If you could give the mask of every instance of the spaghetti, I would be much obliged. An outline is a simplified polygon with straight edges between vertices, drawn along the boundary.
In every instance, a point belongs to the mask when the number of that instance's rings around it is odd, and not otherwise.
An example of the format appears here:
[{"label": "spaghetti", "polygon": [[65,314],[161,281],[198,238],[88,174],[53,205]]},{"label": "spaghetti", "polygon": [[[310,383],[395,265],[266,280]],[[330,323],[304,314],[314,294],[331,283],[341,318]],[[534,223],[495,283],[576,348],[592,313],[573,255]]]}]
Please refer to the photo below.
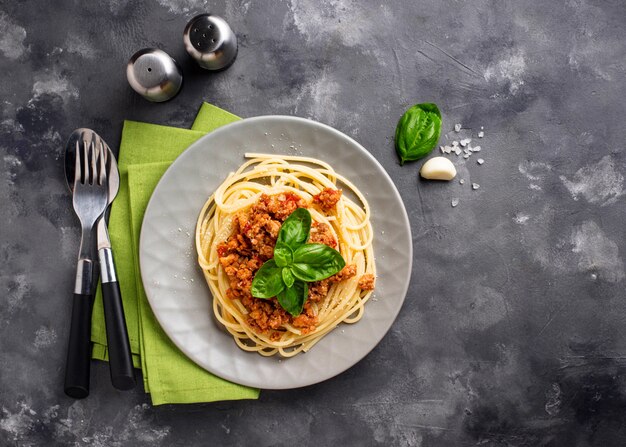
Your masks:
[{"label": "spaghetti", "polygon": [[[213,311],[216,318],[234,338],[239,348],[266,356],[279,355],[289,357],[308,350],[340,323],[356,323],[363,316],[365,304],[372,294],[375,269],[369,206],[364,196],[350,181],[338,174],[325,162],[313,158],[262,154],[246,154],[247,161],[235,172],[230,174],[207,201],[201,211],[196,226],[196,245],[199,263],[213,296]],[[228,249],[239,240],[248,247],[251,242],[242,235],[234,236],[244,226],[249,229],[250,225],[245,219],[251,211],[272,202],[280,205],[275,215],[297,206],[309,208],[315,229],[310,235],[329,245],[335,245],[346,262],[346,268],[329,281],[311,285],[309,299],[305,305],[308,314],[293,318],[276,310],[267,317],[256,306],[277,306],[276,301],[270,302],[251,297],[249,293],[250,276],[262,263],[256,263],[258,253],[237,260],[239,267],[246,260],[245,268],[235,273],[228,263]],[[328,192],[337,193],[338,183],[344,193],[336,196],[332,208],[317,200]],[[272,245],[272,222],[267,222],[262,230]],[[313,297],[311,290],[324,291]],[[253,238],[251,243],[258,243],[257,238]]]}]

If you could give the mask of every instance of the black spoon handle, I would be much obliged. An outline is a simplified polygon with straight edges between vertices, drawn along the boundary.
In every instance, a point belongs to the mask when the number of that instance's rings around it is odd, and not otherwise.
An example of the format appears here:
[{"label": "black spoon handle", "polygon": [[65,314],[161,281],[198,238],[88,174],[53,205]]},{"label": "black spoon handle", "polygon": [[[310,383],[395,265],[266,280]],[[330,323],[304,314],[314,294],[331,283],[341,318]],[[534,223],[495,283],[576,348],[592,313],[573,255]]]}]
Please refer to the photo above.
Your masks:
[{"label": "black spoon handle", "polygon": [[93,267],[92,260],[79,260],[77,268],[77,278],[73,300],[70,331],[66,364],[64,391],[68,396],[78,399],[87,397],[89,393],[91,350],[91,319],[93,303],[93,297],[91,290]]}]

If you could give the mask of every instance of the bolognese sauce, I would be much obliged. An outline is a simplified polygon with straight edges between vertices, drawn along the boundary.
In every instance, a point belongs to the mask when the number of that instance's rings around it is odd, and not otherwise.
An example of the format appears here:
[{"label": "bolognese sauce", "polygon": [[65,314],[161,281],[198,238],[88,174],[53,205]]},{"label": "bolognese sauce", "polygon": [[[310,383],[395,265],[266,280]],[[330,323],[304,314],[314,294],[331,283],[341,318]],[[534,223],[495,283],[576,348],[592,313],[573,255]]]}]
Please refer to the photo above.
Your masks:
[{"label": "bolognese sauce", "polygon": [[[277,236],[283,222],[295,209],[318,206],[327,212],[334,208],[341,195],[341,191],[326,188],[309,203],[296,194],[290,193],[283,193],[272,195],[261,195],[258,201],[247,210],[237,213],[233,220],[233,232],[226,241],[218,245],[217,249],[219,260],[229,280],[229,288],[225,295],[231,299],[238,299],[248,312],[248,323],[253,330],[260,333],[266,333],[271,330],[279,331],[287,323],[305,333],[315,330],[317,322],[317,304],[326,298],[330,285],[352,278],[356,275],[356,266],[347,264],[338,274],[324,280],[310,283],[308,290],[308,298],[300,315],[293,317],[280,306],[276,298],[266,299],[255,298],[251,294],[252,281],[256,272],[268,259],[272,258]],[[338,244],[329,226],[323,223],[312,222],[309,242],[324,244],[336,249]],[[280,332],[274,332],[271,338],[280,338]]]}]

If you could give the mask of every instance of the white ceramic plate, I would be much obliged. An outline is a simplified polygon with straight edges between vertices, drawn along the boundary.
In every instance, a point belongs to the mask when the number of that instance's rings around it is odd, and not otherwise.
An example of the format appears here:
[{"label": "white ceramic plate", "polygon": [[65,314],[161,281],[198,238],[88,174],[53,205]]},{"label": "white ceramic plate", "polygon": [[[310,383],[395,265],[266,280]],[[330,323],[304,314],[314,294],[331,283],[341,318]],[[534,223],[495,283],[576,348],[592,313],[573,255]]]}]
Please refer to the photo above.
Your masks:
[{"label": "white ceramic plate", "polygon": [[[200,139],[177,158],[158,183],[146,210],[140,237],[140,264],[143,283],[151,307],[161,326],[172,340],[188,357],[213,374],[236,383],[266,389],[290,389],[318,383],[344,371],[366,356],[386,334],[400,310],[408,288],[412,261],[412,242],[407,214],[400,197],[390,178],[374,157],[357,142],[331,127],[306,119],[283,116],[262,116],[244,120],[222,127]],[[326,161],[355,184],[365,195],[371,206],[377,274],[375,299],[368,302],[364,316],[357,324],[342,324],[324,338],[307,353],[279,361],[278,357],[267,358],[240,350],[231,337],[212,316],[210,291],[196,262],[194,235],[196,220],[205,201],[229,174],[245,162],[244,152],[256,152],[310,156]]]}]

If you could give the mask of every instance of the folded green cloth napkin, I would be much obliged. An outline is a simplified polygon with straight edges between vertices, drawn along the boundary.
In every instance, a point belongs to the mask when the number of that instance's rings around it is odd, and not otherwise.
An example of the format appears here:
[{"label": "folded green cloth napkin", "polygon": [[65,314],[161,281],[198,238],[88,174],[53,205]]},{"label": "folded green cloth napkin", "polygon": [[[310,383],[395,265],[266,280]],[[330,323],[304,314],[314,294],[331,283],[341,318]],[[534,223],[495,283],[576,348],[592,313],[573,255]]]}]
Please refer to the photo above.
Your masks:
[{"label": "folded green cloth napkin", "polygon": [[[120,190],[112,206],[109,223],[110,237],[115,256],[118,277],[120,284],[134,365],[142,370],[144,388],[151,396],[153,405],[176,403],[189,403],[258,398],[259,390],[230,383],[207,372],[185,356],[170,340],[160,327],[152,312],[146,297],[140,275],[138,254],[140,229],[147,204],[156,185],[167,168],[189,145],[207,133],[221,126],[240,119],[230,113],[209,104],[203,103],[191,130],[128,121],[124,123],[118,163],[120,172]],[[108,360],[106,337],[100,289],[97,291],[92,321],[93,359]]]}]

